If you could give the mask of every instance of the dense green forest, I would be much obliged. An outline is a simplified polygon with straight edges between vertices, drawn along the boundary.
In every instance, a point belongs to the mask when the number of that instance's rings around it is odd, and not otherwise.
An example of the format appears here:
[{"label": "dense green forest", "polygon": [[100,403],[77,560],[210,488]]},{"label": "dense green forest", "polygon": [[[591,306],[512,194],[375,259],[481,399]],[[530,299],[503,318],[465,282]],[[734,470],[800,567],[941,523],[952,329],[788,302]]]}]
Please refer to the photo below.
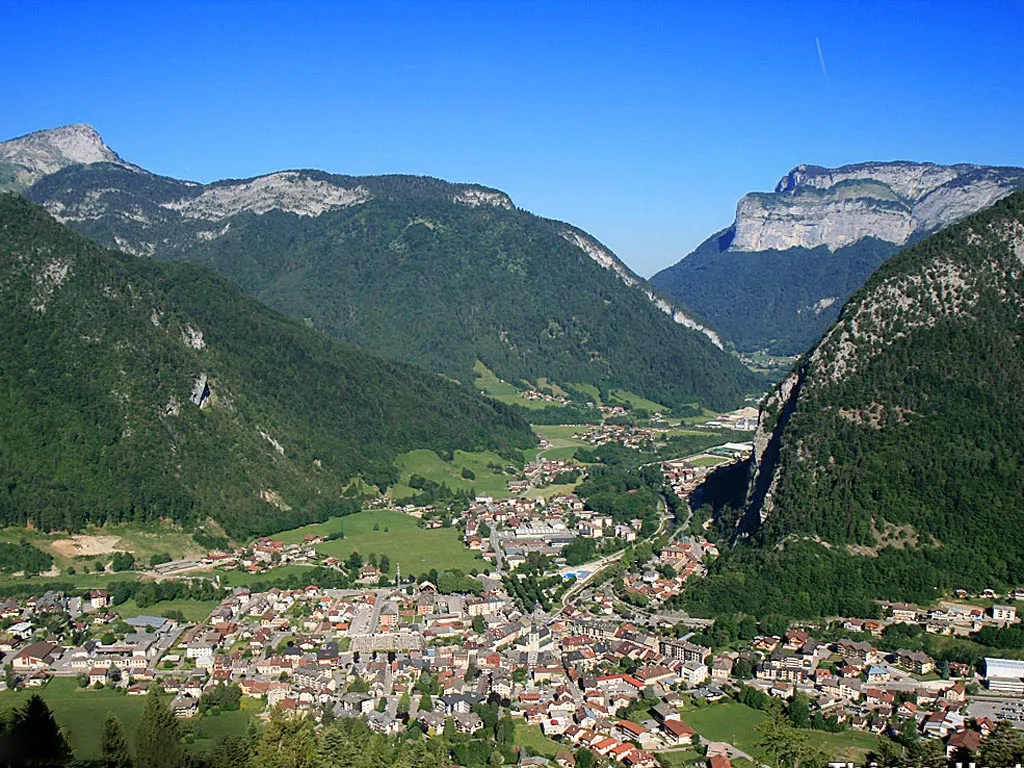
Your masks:
[{"label": "dense green forest", "polygon": [[103,249],[58,224],[47,213],[10,194],[0,195],[0,294],[0,524],[76,530],[87,524],[164,518],[193,522],[212,516],[235,537],[274,531],[327,517],[341,502],[342,491],[354,475],[384,487],[397,480],[394,455],[414,448],[516,451],[536,442],[525,421],[507,406],[484,399],[442,377],[355,351],[268,309],[204,267],[159,263]]},{"label": "dense green forest", "polygon": [[[798,355],[810,348],[836,318],[843,303],[899,247],[870,237],[831,253],[825,245],[813,249],[798,247],[783,251],[727,252],[732,233],[730,229],[715,234],[684,259],[654,275],[650,280],[656,287],[692,309],[717,328],[724,338],[743,351],[767,350],[773,354]],[[835,301],[820,309],[815,306],[819,300],[831,298]]]},{"label": "dense green forest", "polygon": [[[776,466],[761,466],[761,473],[778,480],[766,522],[717,564],[710,579],[690,591],[695,608],[754,611],[750,595],[757,595],[763,610],[798,616],[851,612],[871,598],[928,600],[951,588],[997,588],[1024,583],[1024,331],[1024,274],[1019,233],[1024,219],[1024,193],[1017,193],[891,259],[851,298],[835,328],[797,370],[801,381],[788,420],[778,420],[779,452]],[[801,539],[820,536],[830,548]],[[748,519],[758,519],[761,508],[747,509]]]},{"label": "dense green forest", "polygon": [[[410,176],[349,177],[299,171],[303,180],[363,191],[365,198],[358,204],[308,217],[277,210],[235,213],[215,222],[179,214],[176,203],[224,188],[229,182],[200,187],[112,165],[69,168],[43,179],[25,193],[33,200],[78,211],[84,205],[94,212],[71,225],[101,243],[123,242],[160,259],[188,260],[211,266],[269,305],[342,340],[391,359],[412,362],[468,383],[473,381],[472,367],[478,359],[505,381],[548,379],[565,386],[579,381],[607,389],[624,388],[672,407],[698,401],[718,410],[737,406],[747,392],[760,390],[760,380],[701,335],[678,324],[652,304],[643,291],[628,286],[567,239],[586,235],[564,223],[543,219],[513,207],[501,193],[481,187]],[[469,204],[455,201],[471,194],[488,195],[499,204]]]}]

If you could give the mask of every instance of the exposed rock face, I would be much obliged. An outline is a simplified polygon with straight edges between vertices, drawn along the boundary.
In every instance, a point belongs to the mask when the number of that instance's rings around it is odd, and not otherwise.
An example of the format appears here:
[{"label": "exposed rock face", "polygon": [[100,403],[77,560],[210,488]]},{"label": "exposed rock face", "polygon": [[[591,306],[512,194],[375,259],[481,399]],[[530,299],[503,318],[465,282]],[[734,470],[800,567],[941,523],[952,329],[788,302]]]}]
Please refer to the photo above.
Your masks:
[{"label": "exposed rock face", "polygon": [[1024,185],[1024,168],[899,162],[883,163],[872,162],[833,168],[799,165],[780,180],[773,192],[748,194],[738,203],[734,224],[710,237],[683,260],[651,277],[652,284],[710,323],[741,351],[767,349],[774,354],[799,355],[821,338],[849,296],[897,250],[987,207]]},{"label": "exposed rock face", "polygon": [[196,378],[193,383],[193,387],[190,394],[190,402],[202,409],[208,406],[211,393],[209,386],[208,373],[202,372]]},{"label": "exposed rock face", "polygon": [[454,202],[476,207],[477,206],[486,205],[504,208],[510,210],[514,207],[510,198],[504,193],[488,190],[468,188],[453,197]]},{"label": "exposed rock face", "polygon": [[[211,221],[218,221],[243,212],[261,214],[276,210],[303,216],[318,216],[330,210],[357,205],[371,198],[369,192],[362,184],[350,189],[292,171],[276,173],[242,182],[226,182],[206,187],[198,196],[182,198],[162,204],[162,207],[180,212],[183,217]],[[204,239],[213,239],[217,233],[203,232]]]},{"label": "exposed rock face", "polygon": [[658,309],[671,317],[677,324],[699,331],[709,338],[720,349],[724,349],[720,337],[713,329],[707,327],[687,314],[680,308],[661,296],[657,295],[647,284],[628,269],[614,254],[599,243],[582,232],[572,229],[565,229],[559,234],[566,240],[579,248],[592,259],[606,269],[613,271],[624,284],[640,289]]},{"label": "exposed rock face", "polygon": [[772,194],[750,193],[738,203],[730,251],[752,252],[826,246],[832,251],[871,237],[898,245],[904,245],[915,235],[931,232],[990,205],[1018,187],[1024,174],[1020,169],[1007,169],[970,165],[943,166],[926,163],[895,162],[891,163],[865,163],[832,169],[803,165],[796,167],[780,180]]},{"label": "exposed rock face", "polygon": [[[610,280],[626,285],[630,303],[638,298],[657,313],[653,324],[675,338],[681,328],[697,331],[719,349],[711,354],[717,358],[724,347],[718,333],[696,318],[685,303],[674,301],[633,272],[596,238],[566,223],[541,219],[517,208],[505,192],[477,184],[451,183],[435,178],[397,175],[352,177],[313,170],[287,170],[247,179],[232,179],[203,184],[163,177],[126,165],[112,153],[79,154],[88,167],[65,167],[40,179],[24,192],[27,198],[45,207],[55,218],[104,243],[138,256],[194,260],[214,266],[249,290],[271,301],[265,287],[276,283],[285,272],[300,273],[321,268],[317,260],[361,259],[355,251],[375,249],[374,238],[387,227],[372,226],[341,236],[339,228],[348,216],[378,217],[386,224],[392,215],[434,231],[436,218],[450,213],[472,238],[491,226],[498,238],[519,238],[520,228],[536,228],[539,236],[555,235],[580,250],[578,256],[560,243],[551,247],[575,265],[592,259],[611,275]],[[368,320],[361,280],[354,280],[342,311],[352,320],[361,313],[365,318],[333,329],[341,339],[427,366],[448,365],[436,351],[395,342],[387,328],[392,319]],[[311,233],[288,244],[278,243],[273,253],[260,253],[279,231],[277,213],[300,218],[282,228]],[[412,245],[414,230],[393,243],[382,263],[385,267],[391,253],[413,254],[432,246],[427,241]],[[248,237],[253,245],[242,259],[260,264],[241,278],[236,258],[221,258]],[[610,366],[606,353],[589,349],[586,362],[605,376]],[[186,331],[182,339],[186,346],[202,350],[203,336]],[[510,275],[522,269],[521,254],[505,254]],[[503,329],[501,356],[516,349]],[[401,274],[417,267],[401,261]],[[682,380],[674,363],[668,376]],[[293,264],[282,271],[285,253]],[[445,236],[445,227],[433,234]],[[739,365],[730,358],[727,367]]]},{"label": "exposed rock face", "polygon": [[12,177],[4,183],[0,179],[0,188],[19,189],[30,185],[40,178],[72,165],[107,162],[128,166],[118,155],[105,144],[96,130],[90,125],[77,124],[35,132],[0,143],[0,166],[6,166]]}]

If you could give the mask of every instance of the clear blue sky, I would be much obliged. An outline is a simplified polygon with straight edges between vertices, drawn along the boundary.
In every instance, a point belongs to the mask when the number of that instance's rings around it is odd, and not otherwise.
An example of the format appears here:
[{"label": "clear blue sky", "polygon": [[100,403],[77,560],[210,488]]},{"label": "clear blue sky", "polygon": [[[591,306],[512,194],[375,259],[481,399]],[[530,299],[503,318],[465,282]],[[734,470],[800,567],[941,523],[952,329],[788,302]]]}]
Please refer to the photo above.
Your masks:
[{"label": "clear blue sky", "polygon": [[791,166],[897,159],[1024,165],[1024,2],[684,2],[375,2],[67,3],[0,2],[1,138],[73,122],[91,122],[123,157],[158,173],[203,181],[303,166],[350,174],[413,173],[487,184],[507,191],[520,207],[584,227],[611,247],[644,276],[681,258],[710,233],[730,223],[737,199],[750,190],[768,190]]}]

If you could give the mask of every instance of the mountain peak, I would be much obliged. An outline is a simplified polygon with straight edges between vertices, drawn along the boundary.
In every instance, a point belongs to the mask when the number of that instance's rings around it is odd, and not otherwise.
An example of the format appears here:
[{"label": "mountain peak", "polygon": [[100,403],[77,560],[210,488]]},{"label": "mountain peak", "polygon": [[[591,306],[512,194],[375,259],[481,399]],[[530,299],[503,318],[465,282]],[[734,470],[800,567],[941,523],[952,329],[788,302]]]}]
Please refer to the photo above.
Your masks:
[{"label": "mountain peak", "polygon": [[98,131],[93,126],[86,124],[72,124],[55,128],[42,130],[0,143],[0,188],[20,189],[30,185],[42,177],[72,165],[108,162],[128,166],[115,152],[106,145]]},{"label": "mountain peak", "polygon": [[749,193],[738,204],[729,251],[742,252],[779,251],[797,247],[813,249],[825,245],[831,252],[871,237],[902,247],[913,237],[930,233],[992,203],[1021,186],[1024,175],[1021,168],[992,168],[968,164],[950,165],[903,161],[867,162],[833,168],[799,164],[780,180],[772,193]]}]

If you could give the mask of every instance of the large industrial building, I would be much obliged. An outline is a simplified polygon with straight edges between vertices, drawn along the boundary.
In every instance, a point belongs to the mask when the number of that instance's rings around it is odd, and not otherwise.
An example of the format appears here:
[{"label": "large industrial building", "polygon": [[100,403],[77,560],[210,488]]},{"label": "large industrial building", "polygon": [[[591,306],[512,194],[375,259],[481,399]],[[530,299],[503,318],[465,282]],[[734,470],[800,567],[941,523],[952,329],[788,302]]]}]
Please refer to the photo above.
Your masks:
[{"label": "large industrial building", "polygon": [[1024,660],[1017,660],[986,657],[985,661],[985,676],[986,684],[990,691],[997,693],[1011,694],[1019,696],[1024,695]]}]

